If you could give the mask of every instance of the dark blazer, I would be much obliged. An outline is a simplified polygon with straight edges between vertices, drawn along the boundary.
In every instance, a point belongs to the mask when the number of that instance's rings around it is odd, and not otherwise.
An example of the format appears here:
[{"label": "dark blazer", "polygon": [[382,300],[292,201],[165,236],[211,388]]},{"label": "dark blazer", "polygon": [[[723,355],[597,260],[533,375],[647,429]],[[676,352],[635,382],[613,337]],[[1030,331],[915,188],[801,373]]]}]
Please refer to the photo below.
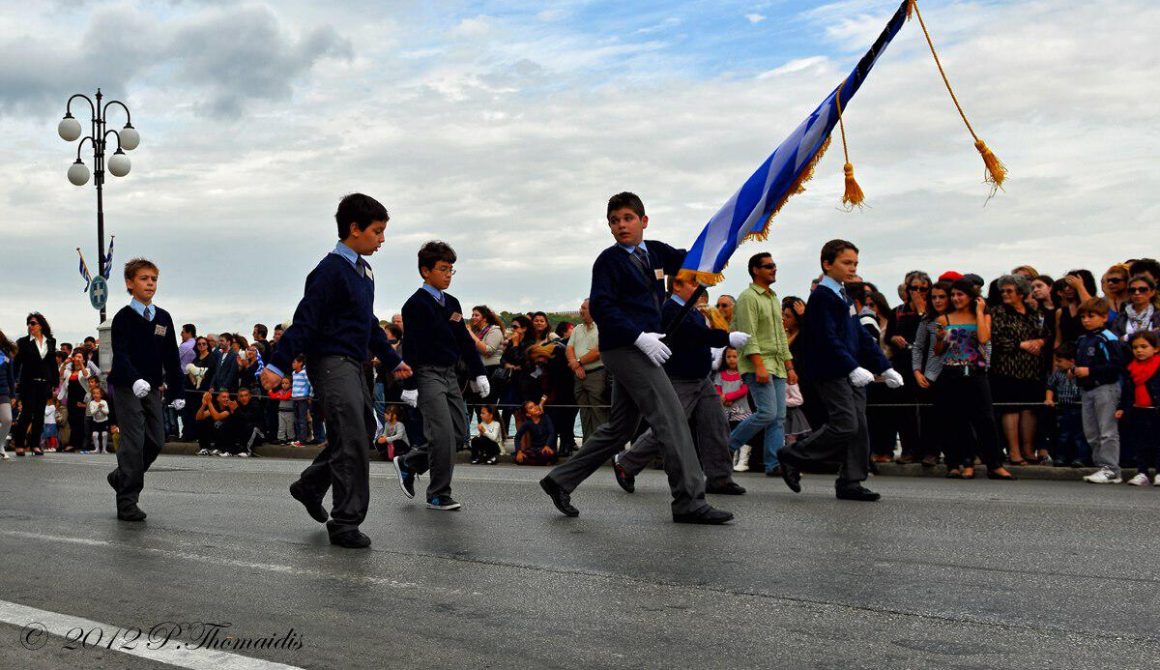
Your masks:
[{"label": "dark blazer", "polygon": [[45,337],[46,349],[46,355],[42,358],[34,341],[28,336],[23,336],[17,342],[18,351],[15,360],[15,364],[19,371],[18,381],[20,385],[28,384],[34,379],[42,379],[47,381],[51,387],[55,388],[59,383],[59,371],[56,361],[55,355],[57,347],[55,338]]},{"label": "dark blazer", "polygon": [[[703,314],[694,308],[687,313],[681,324],[665,340],[673,354],[663,366],[670,379],[691,380],[702,380],[708,377],[712,368],[712,357],[711,348],[729,346],[729,332],[709,327]],[[671,298],[665,302],[662,312],[662,322],[665,329],[676,319],[683,307]]]},{"label": "dark blazer", "polygon": [[226,390],[233,392],[238,389],[239,375],[237,359],[237,354],[231,351],[221,353],[216,372],[213,378],[213,389],[217,391]]},{"label": "dark blazer", "polygon": [[665,300],[665,275],[674,275],[680,270],[687,250],[674,248],[657,240],[645,240],[652,275],[646,278],[627,252],[617,244],[600,253],[593,266],[592,281],[589,297],[591,314],[598,326],[600,350],[606,350],[633,345],[641,332],[661,332],[661,307]]},{"label": "dark blazer", "polygon": [[858,316],[852,313],[852,301],[844,300],[827,286],[817,286],[810,295],[797,342],[803,343],[801,358],[795,356],[795,368],[810,381],[827,381],[844,377],[858,367],[863,367],[876,374],[880,374],[890,368],[890,364],[873,338],[860,324]]}]

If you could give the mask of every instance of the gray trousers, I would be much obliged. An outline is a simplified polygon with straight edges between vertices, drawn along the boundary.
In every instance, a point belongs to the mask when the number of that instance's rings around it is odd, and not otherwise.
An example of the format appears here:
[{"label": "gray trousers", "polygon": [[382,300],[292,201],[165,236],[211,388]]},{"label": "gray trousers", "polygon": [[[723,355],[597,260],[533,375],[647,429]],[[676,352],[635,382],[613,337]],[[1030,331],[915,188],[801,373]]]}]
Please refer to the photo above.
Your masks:
[{"label": "gray trousers", "polygon": [[[673,387],[684,409],[684,415],[689,423],[701,467],[710,483],[724,483],[732,480],[732,459],[728,445],[730,434],[728,422],[720,397],[711,381],[707,378],[700,380],[672,380]],[[661,451],[661,445],[651,427],[637,439],[629,450],[620,456],[619,463],[633,476],[644,470]]]},{"label": "gray trousers", "polygon": [[113,476],[116,492],[116,503],[118,510],[124,510],[136,505],[144,485],[144,475],[160,453],[164,443],[163,404],[160,392],[155,389],[143,398],[137,398],[130,387],[113,387],[121,439],[116,454],[118,466]]},{"label": "gray trousers", "polygon": [[1083,390],[1081,394],[1082,420],[1084,435],[1092,450],[1093,463],[1098,467],[1105,467],[1120,475],[1120,437],[1118,423],[1114,416],[1121,398],[1121,388],[1119,384],[1112,383],[1098,386],[1091,390]]},{"label": "gray trousers", "polygon": [[587,372],[585,379],[574,379],[574,393],[576,404],[580,406],[580,414],[583,437],[585,439],[594,434],[600,425],[608,422],[609,412],[606,407],[589,407],[608,404],[607,391],[607,371],[603,368]]},{"label": "gray trousers", "polygon": [[307,359],[307,373],[325,417],[328,441],[327,445],[300,475],[299,482],[307,494],[321,500],[332,487],[332,509],[327,526],[331,535],[357,529],[365,519],[369,504],[369,456],[376,425],[371,398],[361,363],[341,355]]},{"label": "gray trousers", "polygon": [[426,492],[427,500],[439,495],[450,495],[455,455],[458,446],[464,443],[467,436],[467,421],[463,396],[453,367],[419,366],[413,372],[418,385],[418,407],[423,419],[423,429],[427,442],[422,448],[414,449],[403,457],[404,466],[418,475],[430,471],[430,479]]},{"label": "gray trousers", "polygon": [[642,417],[649,423],[662,447],[664,464],[673,498],[672,509],[674,514],[698,512],[708,506],[705,500],[705,481],[680,400],[664,370],[652,364],[646,356],[632,345],[602,352],[602,358],[613,379],[610,416],[569,460],[553,469],[547,476],[569,493],[615,454],[634,436]]},{"label": "gray trousers", "polygon": [[827,412],[827,422],[805,439],[785,447],[781,450],[806,463],[840,463],[837,482],[839,486],[855,484],[867,479],[870,448],[866,416],[867,391],[865,387],[856,388],[844,377],[815,383],[816,391]]}]

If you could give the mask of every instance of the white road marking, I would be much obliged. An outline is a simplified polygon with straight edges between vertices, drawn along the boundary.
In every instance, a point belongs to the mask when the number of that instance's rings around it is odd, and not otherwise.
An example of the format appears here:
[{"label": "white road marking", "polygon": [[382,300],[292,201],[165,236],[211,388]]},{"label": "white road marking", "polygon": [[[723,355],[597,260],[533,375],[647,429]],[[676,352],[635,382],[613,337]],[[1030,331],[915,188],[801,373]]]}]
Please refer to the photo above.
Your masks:
[{"label": "white road marking", "polygon": [[[299,667],[240,655],[212,648],[216,646],[206,638],[200,643],[186,639],[168,638],[168,628],[142,629],[131,628],[127,630],[113,625],[0,600],[0,621],[22,628],[20,642],[32,654],[49,645],[74,643],[75,653],[83,654],[94,648],[106,649],[192,670],[304,670]],[[87,633],[90,646],[82,649],[81,643]],[[217,640],[224,640],[230,629],[223,629]],[[95,642],[92,631],[100,631],[101,642]],[[59,641],[52,639],[50,635],[65,639]]]}]

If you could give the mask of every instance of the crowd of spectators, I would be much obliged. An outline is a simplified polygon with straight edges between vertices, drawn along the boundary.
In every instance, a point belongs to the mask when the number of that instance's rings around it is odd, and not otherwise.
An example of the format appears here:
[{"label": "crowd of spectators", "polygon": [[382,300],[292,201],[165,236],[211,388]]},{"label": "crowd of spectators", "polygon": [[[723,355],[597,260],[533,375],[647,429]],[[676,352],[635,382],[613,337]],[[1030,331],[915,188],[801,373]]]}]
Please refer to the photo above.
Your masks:
[{"label": "crowd of spectators", "polygon": [[[861,323],[908,384],[894,390],[876,383],[867,402],[872,466],[889,462],[934,466],[944,462],[949,477],[972,478],[977,460],[988,464],[1099,468],[1087,480],[1099,483],[1122,482],[1122,466],[1138,469],[1128,483],[1160,485],[1160,471],[1149,481],[1147,471],[1158,466],[1155,393],[1160,393],[1156,335],[1160,331],[1159,262],[1144,258],[1111,266],[1098,278],[1087,269],[1070,270],[1057,280],[1025,264],[989,282],[974,273],[910,271],[895,288],[864,281],[845,285]],[[485,304],[472,308],[469,328],[492,385],[488,396],[466,393],[470,434],[464,445],[474,463],[496,463],[504,454],[523,466],[550,464],[568,455],[607,418],[611,381],[601,362],[597,330],[584,301],[575,318],[553,324],[545,311],[516,315],[506,324]],[[306,359],[299,358],[280,389],[263,394],[257,380],[282,336],[283,326],[254,325],[249,338],[237,333],[200,334],[192,323],[181,327],[180,362],[186,377],[186,405],[182,412],[166,407],[166,437],[199,443],[199,455],[248,457],[262,442],[300,446],[325,442],[325,418],[312,390]],[[102,453],[116,449],[116,408],[105,385],[97,339],[56,346],[44,315],[29,314],[29,336],[15,343],[0,332],[0,450],[14,425],[29,432],[17,453],[52,451]],[[765,464],[767,434],[779,443],[796,441],[826,420],[806,378],[798,380],[789,368],[770,371],[787,408],[734,452],[735,470],[778,474],[776,463]],[[402,387],[373,359],[364,365],[380,429],[371,446],[388,459],[424,444],[422,416],[401,401]],[[755,393],[737,351],[727,348],[716,353],[714,379],[731,429],[746,423],[766,402],[754,403]],[[790,295],[780,300],[780,331],[791,353],[800,348],[806,301]],[[699,305],[713,327],[736,327],[735,298],[722,294]],[[44,407],[21,407],[21,386],[35,383],[50,384]],[[400,352],[406,326],[399,314],[380,325]],[[54,364],[41,366],[34,356],[47,342],[55,344]]]}]

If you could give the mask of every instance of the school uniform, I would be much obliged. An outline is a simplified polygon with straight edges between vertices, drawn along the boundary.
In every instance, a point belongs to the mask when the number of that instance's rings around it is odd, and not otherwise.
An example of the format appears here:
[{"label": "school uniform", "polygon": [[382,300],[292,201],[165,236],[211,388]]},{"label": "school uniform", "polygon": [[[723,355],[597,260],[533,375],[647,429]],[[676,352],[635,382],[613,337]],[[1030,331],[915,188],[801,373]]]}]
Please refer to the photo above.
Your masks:
[{"label": "school uniform", "polygon": [[18,450],[24,449],[27,442],[30,449],[39,447],[39,442],[44,424],[44,413],[37,408],[44,407],[53,391],[59,384],[59,369],[55,360],[56,339],[46,336],[39,342],[28,335],[17,340],[17,352],[13,363],[18,370],[18,394],[25,411],[21,411],[12,429],[13,447]]},{"label": "school uniform", "polygon": [[402,342],[403,356],[413,370],[413,380],[408,380],[407,387],[418,389],[418,408],[423,420],[423,432],[426,442],[423,446],[416,446],[401,459],[406,471],[419,475],[430,471],[430,479],[426,492],[428,503],[441,496],[450,497],[456,448],[465,442],[468,434],[466,407],[456,374],[456,366],[461,360],[466,366],[471,380],[487,374],[482,359],[468,331],[461,305],[455,297],[425,283],[407,300],[402,309],[406,332]]},{"label": "school uniform", "polygon": [[327,490],[333,486],[333,505],[327,525],[331,538],[355,531],[365,518],[369,503],[369,456],[370,444],[377,428],[370,395],[364,380],[362,364],[373,354],[393,369],[403,362],[390,345],[373,312],[374,276],[369,263],[340,241],[307,277],[304,294],[295,311],[292,324],[284,333],[267,367],[278,376],[285,376],[296,356],[305,354],[309,378],[326,419],[329,439],[326,447],[302,473],[293,487],[314,505],[320,504]]},{"label": "school uniform", "polygon": [[[118,412],[118,425],[121,437],[116,454],[118,466],[107,478],[115,490],[118,514],[135,509],[144,481],[145,474],[160,452],[165,440],[163,409],[165,404],[184,397],[184,376],[180,367],[175,327],[169,312],[154,305],[145,305],[134,299],[114,316],[111,331],[113,359],[108,379]],[[149,383],[150,391],[142,398],[136,397],[133,386],[139,379]],[[162,397],[163,385],[165,397],[164,403]]]},{"label": "school uniform", "polygon": [[[634,343],[644,332],[662,332],[661,308],[665,293],[664,276],[677,274],[687,252],[654,240],[634,246],[615,244],[602,252],[594,262],[589,300],[591,314],[598,327],[598,343],[602,360],[613,379],[609,420],[598,428],[569,460],[553,469],[540,483],[560,509],[572,491],[634,437],[642,418],[650,425],[661,445],[673,499],[671,507],[675,518],[711,513],[712,509],[705,500],[705,481],[680,399],[664,369],[655,365]],[[564,512],[573,516],[578,512]]]}]

